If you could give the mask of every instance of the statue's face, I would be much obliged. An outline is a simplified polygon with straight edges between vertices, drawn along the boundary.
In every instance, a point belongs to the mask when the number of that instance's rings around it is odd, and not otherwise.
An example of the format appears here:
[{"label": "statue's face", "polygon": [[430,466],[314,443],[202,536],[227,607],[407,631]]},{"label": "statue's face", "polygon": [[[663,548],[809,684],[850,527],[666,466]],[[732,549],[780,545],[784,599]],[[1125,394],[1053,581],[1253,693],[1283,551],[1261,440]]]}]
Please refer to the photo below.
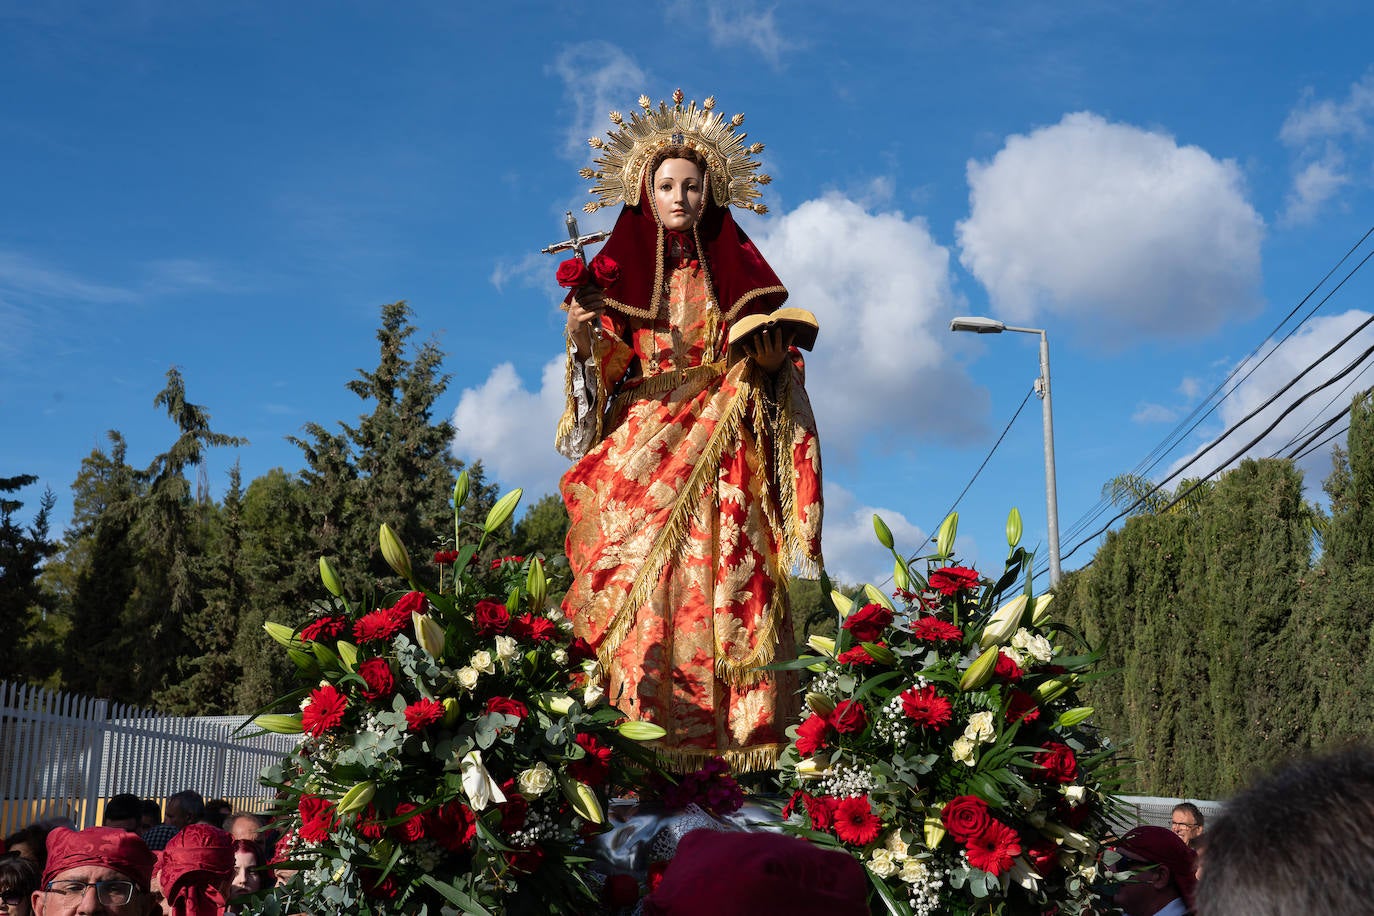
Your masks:
[{"label": "statue's face", "polygon": [[660,164],[654,175],[654,203],[661,222],[666,229],[683,231],[691,229],[697,223],[702,207],[704,186],[702,172],[695,163],[686,159],[668,159]]}]

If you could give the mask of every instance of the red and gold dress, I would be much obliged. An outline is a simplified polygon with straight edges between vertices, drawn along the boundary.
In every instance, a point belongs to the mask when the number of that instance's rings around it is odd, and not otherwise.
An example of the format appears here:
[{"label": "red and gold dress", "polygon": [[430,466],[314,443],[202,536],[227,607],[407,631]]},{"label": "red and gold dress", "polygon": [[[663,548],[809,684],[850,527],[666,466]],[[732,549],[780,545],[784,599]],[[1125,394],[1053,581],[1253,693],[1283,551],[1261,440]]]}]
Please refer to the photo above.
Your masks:
[{"label": "red and gold dress", "polygon": [[597,651],[608,700],[632,718],[656,722],[669,733],[660,743],[664,763],[684,772],[719,754],[738,772],[770,768],[786,744],[784,729],[795,722],[799,711],[796,680],[790,673],[762,671],[758,667],[796,655],[786,587],[794,564],[813,568],[820,562],[821,470],[818,440],[797,354],[771,377],[747,358],[727,367],[726,327],[712,300],[702,267],[692,260],[669,270],[653,320],[606,311],[593,362],[575,365],[594,393],[588,414],[605,409],[600,437],[562,478],[561,489],[572,522],[566,548],[575,578],[563,604],[576,629]]}]

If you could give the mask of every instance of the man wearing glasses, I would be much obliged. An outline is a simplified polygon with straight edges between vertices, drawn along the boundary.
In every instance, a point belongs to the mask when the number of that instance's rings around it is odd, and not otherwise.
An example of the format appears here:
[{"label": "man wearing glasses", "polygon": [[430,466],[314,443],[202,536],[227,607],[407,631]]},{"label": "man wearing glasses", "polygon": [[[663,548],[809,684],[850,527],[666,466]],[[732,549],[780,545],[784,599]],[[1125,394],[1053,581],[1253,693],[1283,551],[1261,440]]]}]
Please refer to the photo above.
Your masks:
[{"label": "man wearing glasses", "polygon": [[77,832],[59,826],[47,836],[48,857],[40,888],[31,895],[35,916],[148,916],[153,910],[148,890],[155,859],[138,835],[117,828],[95,827]]},{"label": "man wearing glasses", "polygon": [[1170,830],[1192,848],[1195,840],[1202,835],[1204,828],[1205,819],[1201,810],[1194,803],[1184,801],[1175,806],[1172,811]]}]

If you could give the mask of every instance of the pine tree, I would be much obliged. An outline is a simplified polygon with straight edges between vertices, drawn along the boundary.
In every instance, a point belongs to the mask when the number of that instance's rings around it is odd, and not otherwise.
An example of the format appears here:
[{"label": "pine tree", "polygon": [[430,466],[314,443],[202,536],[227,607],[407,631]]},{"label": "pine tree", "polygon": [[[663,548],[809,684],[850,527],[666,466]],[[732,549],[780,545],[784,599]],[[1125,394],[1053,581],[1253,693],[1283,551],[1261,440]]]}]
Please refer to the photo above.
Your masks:
[{"label": "pine tree", "polygon": [[[57,546],[50,538],[48,517],[56,499],[50,489],[46,490],[40,501],[38,512],[27,528],[15,519],[24,504],[19,499],[0,498],[0,644],[9,648],[0,664],[0,677],[27,680],[42,671],[32,638],[46,616],[55,609],[55,598],[40,585],[40,575],[44,562],[56,552]],[[38,478],[32,475],[0,478],[0,494],[13,493],[36,482]]]}]

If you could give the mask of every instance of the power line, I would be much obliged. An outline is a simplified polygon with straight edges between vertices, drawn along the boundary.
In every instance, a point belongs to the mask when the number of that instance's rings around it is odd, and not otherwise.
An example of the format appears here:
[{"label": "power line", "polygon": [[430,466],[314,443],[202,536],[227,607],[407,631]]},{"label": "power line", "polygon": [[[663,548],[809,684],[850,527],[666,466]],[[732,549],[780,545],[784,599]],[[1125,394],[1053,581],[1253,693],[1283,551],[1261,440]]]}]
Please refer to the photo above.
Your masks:
[{"label": "power line", "polygon": [[958,505],[978,478],[1029,400],[1030,396],[1035,392],[1036,387],[1032,386],[1014,413],[972,477],[958,496],[936,524],[927,530],[934,530]]}]

